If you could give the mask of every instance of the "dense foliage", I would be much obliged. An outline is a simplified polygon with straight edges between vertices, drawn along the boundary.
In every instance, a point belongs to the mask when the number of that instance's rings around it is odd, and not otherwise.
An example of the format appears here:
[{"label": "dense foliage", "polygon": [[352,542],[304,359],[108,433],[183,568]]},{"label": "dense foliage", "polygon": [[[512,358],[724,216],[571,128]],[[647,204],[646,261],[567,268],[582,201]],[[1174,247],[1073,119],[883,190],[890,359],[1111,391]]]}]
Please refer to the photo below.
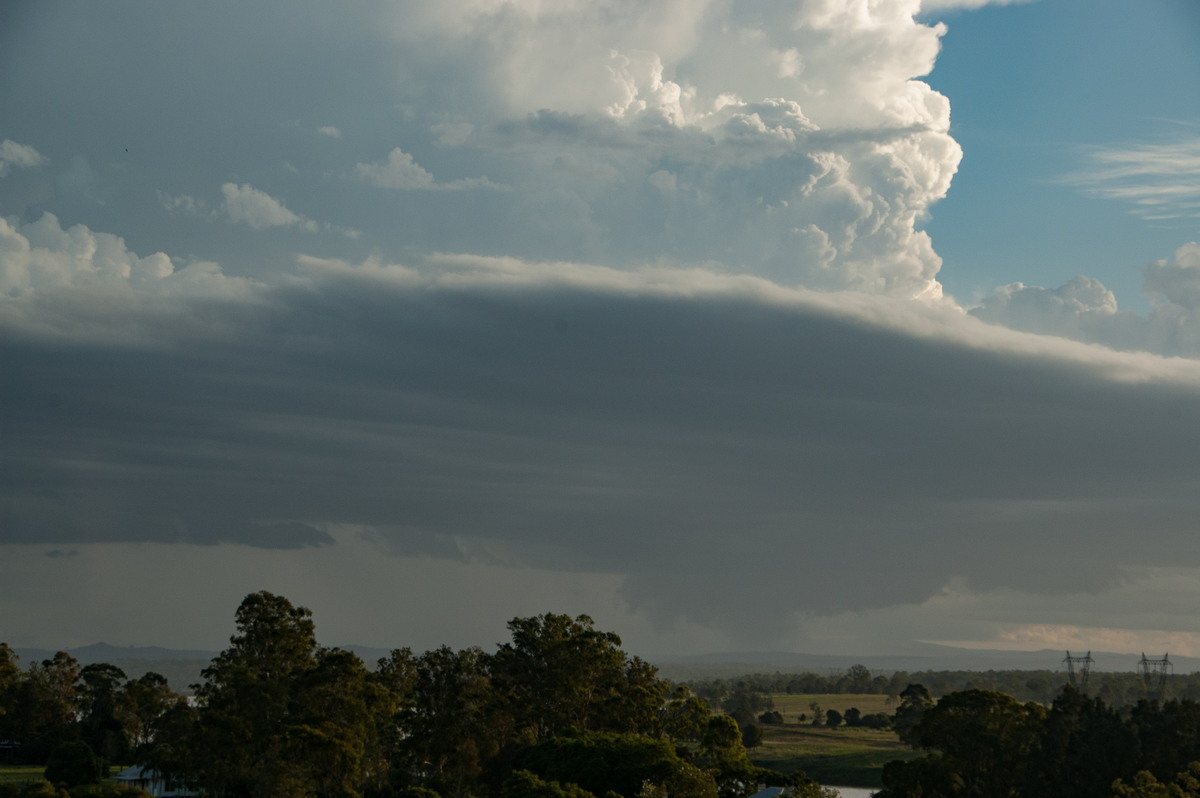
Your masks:
[{"label": "dense foliage", "polygon": [[[753,766],[746,751],[764,742],[763,728],[785,723],[770,694],[887,694],[892,714],[832,710],[810,702],[813,725],[888,728],[925,755],[884,767],[885,798],[1041,798],[1200,798],[1200,704],[1190,697],[1192,678],[1178,676],[1168,687],[1169,700],[1146,700],[1144,686],[1126,675],[1093,675],[1091,697],[1066,686],[1046,702],[1035,698],[1063,680],[1050,672],[929,673],[935,687],[908,680],[910,674],[874,675],[861,664],[836,675],[776,674],[671,686],[651,665],[622,651],[619,636],[598,630],[588,616],[543,615],[510,621],[511,640],[490,653],[480,649],[394,650],[370,669],[354,653],[318,645],[311,613],[282,597],[261,591],[247,596],[237,610],[231,644],[204,669],[191,701],[172,691],[164,678],[152,672],[134,680],[107,663],[83,666],[64,652],[22,669],[10,648],[0,642],[0,738],[10,761],[44,765],[47,781],[0,789],[0,798],[38,796],[89,798],[134,794],[128,788],[99,783],[108,763],[141,763],[171,781],[223,798],[318,796],[329,798],[741,798],[763,785],[786,786],[794,798],[816,798],[825,792],[801,773],[788,776]],[[1012,691],[978,686],[1008,684]],[[963,681],[966,689],[943,690]]]},{"label": "dense foliage", "polygon": [[1039,798],[1050,795],[1066,798],[1154,798],[1183,798],[1200,795],[1200,703],[1188,699],[1160,702],[1144,699],[1123,712],[1066,686],[1050,706],[1018,700],[994,691],[970,690],[953,693],[934,703],[923,701],[924,691],[910,691],[910,696],[924,704],[915,723],[906,731],[913,744],[929,753],[914,761],[889,763],[884,770],[884,798]]},{"label": "dense foliage", "polygon": [[[461,798],[466,796],[606,798],[739,798],[766,783],[788,786],[797,798],[821,795],[820,788],[801,774],[786,777],[751,765],[743,742],[745,731],[730,715],[713,715],[707,704],[685,688],[671,688],[649,664],[622,651],[619,636],[596,629],[591,618],[549,614],[510,621],[511,640],[492,653],[443,647],[420,654],[398,648],[370,669],[354,653],[318,645],[311,613],[280,596],[262,592],[248,595],[236,611],[236,635],[203,672],[192,703],[171,692],[162,678],[153,674],[132,681],[110,664],[82,667],[65,653],[21,671],[11,651],[0,643],[0,739],[16,742],[14,758],[45,765],[51,792],[98,780],[102,761],[144,764],[171,781],[223,798],[266,796]],[[752,699],[746,707],[750,721],[759,705]]]},{"label": "dense foliage", "polygon": [[82,666],[64,651],[22,670],[9,646],[0,642],[0,741],[6,742],[7,758],[14,763],[66,763],[67,772],[88,772],[88,762],[97,757],[113,762],[129,761],[151,754],[153,740],[164,738],[177,714],[188,712],[186,699],[169,688],[165,679],[154,673],[128,680],[121,670],[107,663]]}]

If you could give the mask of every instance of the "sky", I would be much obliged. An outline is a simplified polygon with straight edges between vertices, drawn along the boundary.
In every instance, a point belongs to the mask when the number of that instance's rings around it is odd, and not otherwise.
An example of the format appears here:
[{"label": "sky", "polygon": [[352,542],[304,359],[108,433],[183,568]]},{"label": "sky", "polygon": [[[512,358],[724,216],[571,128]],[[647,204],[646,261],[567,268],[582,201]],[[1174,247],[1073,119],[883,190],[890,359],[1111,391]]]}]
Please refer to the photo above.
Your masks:
[{"label": "sky", "polygon": [[931,641],[980,648],[1200,652],[1200,143],[1200,7],[1191,0],[1074,0],[407,0],[343,3],[38,2],[0,5],[0,641],[48,649],[97,643],[221,649],[245,594],[268,589],[312,609],[322,643],[380,647],[495,646],[513,616],[585,613],[651,660],[731,650],[900,655]]}]

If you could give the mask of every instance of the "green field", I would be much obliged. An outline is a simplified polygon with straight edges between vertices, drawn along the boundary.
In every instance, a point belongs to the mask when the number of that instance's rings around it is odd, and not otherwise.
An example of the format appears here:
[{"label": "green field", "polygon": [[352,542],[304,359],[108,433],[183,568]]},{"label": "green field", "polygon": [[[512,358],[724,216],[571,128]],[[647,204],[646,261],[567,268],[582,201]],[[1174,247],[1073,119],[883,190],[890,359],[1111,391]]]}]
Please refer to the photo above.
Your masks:
[{"label": "green field", "polygon": [[833,709],[843,713],[850,707],[857,707],[864,715],[880,712],[891,714],[895,711],[894,703],[887,696],[878,694],[775,694],[771,696],[775,710],[783,714],[786,722],[794,723],[801,712],[811,717],[812,711],[809,705],[814,702],[820,705],[822,711]]},{"label": "green field", "polygon": [[[38,765],[0,765],[0,784],[25,783],[44,780],[44,766]],[[124,766],[110,766],[110,777],[121,771]]]},{"label": "green field", "polygon": [[0,765],[0,784],[9,783],[23,783],[42,780],[44,776],[44,766],[12,765]]},{"label": "green field", "polygon": [[832,729],[797,722],[797,716],[802,712],[811,717],[810,703],[814,701],[824,710],[835,709],[843,713],[850,707],[856,707],[865,714],[891,711],[885,695],[794,695],[778,694],[772,696],[776,710],[784,714],[784,726],[764,725],[764,743],[750,752],[755,764],[785,772],[801,770],[822,783],[871,788],[882,787],[880,780],[883,764],[895,759],[911,759],[920,755],[901,743],[893,732],[843,727]]}]

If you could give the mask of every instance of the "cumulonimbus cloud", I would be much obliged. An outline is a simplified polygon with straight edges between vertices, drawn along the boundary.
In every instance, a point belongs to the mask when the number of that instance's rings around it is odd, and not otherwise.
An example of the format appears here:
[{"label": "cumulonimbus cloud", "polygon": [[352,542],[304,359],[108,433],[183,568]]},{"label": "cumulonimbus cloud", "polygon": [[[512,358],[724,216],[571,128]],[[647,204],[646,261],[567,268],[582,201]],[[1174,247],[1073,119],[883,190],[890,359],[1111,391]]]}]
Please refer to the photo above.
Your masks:
[{"label": "cumulonimbus cloud", "polygon": [[[949,103],[918,78],[932,69],[944,28],[914,22],[915,2],[898,0],[847,7],[834,3],[753,7],[704,1],[636,4],[607,0],[592,4],[481,3],[462,15],[416,1],[383,28],[404,44],[398,54],[407,74],[441,76],[425,146],[462,148],[510,191],[483,207],[491,218],[479,222],[494,233],[488,252],[532,260],[576,258],[625,268],[662,260],[680,264],[713,262],[792,285],[937,298],[940,260],[918,222],[946,191],[962,155],[949,130]],[[470,186],[470,176],[445,179],[416,143],[392,150],[386,161],[356,165],[358,178],[377,186],[414,190]]]}]

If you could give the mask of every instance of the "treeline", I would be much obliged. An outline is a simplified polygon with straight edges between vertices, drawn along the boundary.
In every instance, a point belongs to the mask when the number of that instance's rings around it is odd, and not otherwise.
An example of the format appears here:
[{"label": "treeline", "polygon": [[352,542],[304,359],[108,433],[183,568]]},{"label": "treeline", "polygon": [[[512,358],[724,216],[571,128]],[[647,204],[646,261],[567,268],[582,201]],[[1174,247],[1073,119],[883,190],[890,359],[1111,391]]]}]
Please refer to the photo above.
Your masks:
[{"label": "treeline", "polygon": [[1121,712],[1098,697],[1088,697],[1068,685],[1050,705],[1022,701],[995,691],[973,689],[952,693],[936,701],[920,684],[908,687],[896,716],[896,727],[902,738],[928,753],[912,761],[894,761],[884,766],[882,798],[1041,798],[1051,795],[1061,798],[1195,798],[1200,797],[1200,703],[1190,699],[1142,700]]},{"label": "treeline", "polygon": [[[898,697],[908,684],[923,684],[934,697],[967,690],[988,690],[1007,694],[1023,702],[1051,703],[1068,681],[1067,673],[1051,670],[927,671],[909,672],[904,670],[875,675],[860,663],[841,673],[828,674],[779,672],[747,674],[733,678],[699,679],[685,682],[694,692],[717,706],[723,705],[730,697],[748,692],[765,695],[776,694],[874,694]],[[1183,675],[1168,675],[1162,688],[1155,684],[1149,687],[1141,676],[1132,672],[1092,672],[1089,679],[1087,692],[1114,706],[1123,707],[1148,698],[1185,699],[1200,700],[1200,672]]]},{"label": "treeline", "polygon": [[549,614],[510,621],[511,640],[493,652],[443,647],[420,654],[397,648],[370,669],[352,652],[317,645],[311,613],[280,596],[261,591],[247,596],[238,609],[231,644],[204,669],[192,702],[172,692],[154,673],[133,681],[111,665],[78,666],[65,652],[22,671],[7,646],[0,645],[0,736],[13,760],[47,765],[47,778],[64,786],[100,780],[102,760],[141,763],[171,782],[224,798],[319,796],[326,798],[466,798],[738,798],[765,784],[788,786],[797,798],[820,797],[824,791],[802,774],[785,775],[751,766],[736,719],[712,713],[707,703],[685,687],[673,688],[647,663],[622,651],[619,636],[596,629],[591,618]]},{"label": "treeline", "polygon": [[110,664],[99,663],[83,666],[64,651],[21,670],[16,656],[6,644],[0,642],[0,763],[21,764],[47,764],[54,750],[69,742],[83,742],[96,755],[117,763],[127,761],[167,728],[174,716],[187,711],[187,700],[172,690],[163,676],[152,672],[136,679],[128,679],[122,670]]}]

